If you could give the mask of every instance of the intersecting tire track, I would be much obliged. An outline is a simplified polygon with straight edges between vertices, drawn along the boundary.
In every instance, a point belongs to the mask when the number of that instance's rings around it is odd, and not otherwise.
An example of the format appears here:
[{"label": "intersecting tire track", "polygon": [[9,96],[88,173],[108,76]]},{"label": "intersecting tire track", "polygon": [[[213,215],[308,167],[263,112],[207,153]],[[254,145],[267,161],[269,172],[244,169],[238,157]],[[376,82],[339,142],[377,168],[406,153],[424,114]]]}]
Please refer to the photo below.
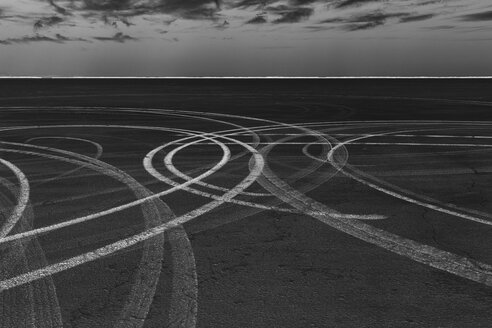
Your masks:
[{"label": "intersecting tire track", "polygon": [[[393,197],[456,217],[473,221],[478,224],[492,225],[489,214],[463,208],[446,206],[431,198],[391,184],[350,165],[347,146],[358,144],[386,144],[418,146],[422,143],[367,143],[364,139],[426,130],[401,130],[405,126],[446,127],[447,121],[417,121],[321,122],[302,124],[290,124],[246,116],[159,109],[76,107],[52,108],[10,108],[9,109],[24,112],[36,110],[115,114],[150,115],[179,118],[229,128],[212,131],[201,131],[155,126],[91,124],[14,126],[0,128],[0,132],[35,131],[39,129],[65,130],[78,128],[134,131],[141,132],[177,133],[183,136],[151,149],[142,160],[143,169],[156,180],[140,183],[126,171],[103,161],[103,145],[93,140],[71,136],[35,136],[22,143],[0,141],[0,153],[13,154],[26,159],[39,158],[68,163],[76,167],[50,178],[38,177],[33,187],[68,179],[82,168],[94,171],[83,176],[108,176],[124,186],[99,191],[95,194],[71,196],[58,200],[58,204],[96,195],[110,194],[115,191],[130,190],[137,200],[89,215],[34,229],[32,222],[35,217],[30,203],[28,177],[14,164],[0,157],[0,163],[15,173],[19,186],[0,176],[1,185],[16,197],[16,204],[6,195],[0,194],[4,222],[0,231],[0,248],[3,253],[0,274],[0,293],[2,297],[0,327],[63,327],[62,319],[52,275],[118,253],[130,250],[133,245],[142,244],[142,254],[129,293],[115,322],[114,327],[143,327],[153,301],[162,272],[165,237],[170,244],[172,272],[170,302],[166,327],[194,328],[197,324],[198,288],[195,260],[190,240],[183,224],[193,222],[188,231],[194,233],[246,218],[265,210],[310,216],[337,230],[418,262],[492,287],[492,266],[464,257],[379,229],[364,221],[388,219],[377,213],[357,214],[340,212],[305,194],[342,175]],[[89,252],[49,265],[37,237],[94,220],[104,220],[103,216],[124,211],[140,205],[145,230]],[[177,154],[209,142],[223,152],[213,164],[200,164],[184,173],[174,163]],[[281,162],[276,164],[295,170],[295,174],[283,179],[269,166],[277,161],[271,154],[276,147],[289,144],[302,146],[300,151],[311,164],[301,168]],[[161,198],[177,191],[187,192],[209,200],[206,204],[177,216]],[[30,142],[40,139],[63,139],[92,144],[97,150],[93,157],[62,149],[34,145]],[[234,176],[246,175],[233,187],[226,187],[207,181],[222,172]],[[380,129],[365,135],[348,134],[343,142],[333,136],[357,128]],[[453,122],[449,126],[489,126],[490,123]],[[321,151],[317,156],[310,153],[310,146],[321,145]],[[224,170],[231,163],[241,165],[244,169]],[[156,188],[164,185],[168,188],[158,192],[149,190],[150,185]],[[20,317],[18,308],[23,307],[30,315]],[[272,131],[284,137],[273,139],[269,135]],[[236,138],[250,136],[252,142],[245,142]],[[306,136],[317,141],[294,141]],[[197,219],[212,214],[213,219],[202,221]],[[485,146],[481,144],[462,144],[463,147]],[[155,163],[158,156],[163,155],[163,163]],[[435,146],[455,146],[460,144],[433,144]],[[230,146],[242,149],[232,151]]]}]

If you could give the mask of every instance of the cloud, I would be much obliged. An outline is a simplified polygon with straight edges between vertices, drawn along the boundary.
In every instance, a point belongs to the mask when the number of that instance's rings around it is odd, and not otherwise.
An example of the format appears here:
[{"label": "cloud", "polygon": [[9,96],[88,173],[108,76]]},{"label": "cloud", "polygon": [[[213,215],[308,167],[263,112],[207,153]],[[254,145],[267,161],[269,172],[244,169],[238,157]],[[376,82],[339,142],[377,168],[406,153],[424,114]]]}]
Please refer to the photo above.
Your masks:
[{"label": "cloud", "polygon": [[273,21],[273,22],[277,24],[282,23],[295,23],[308,18],[313,14],[314,10],[308,7],[297,7],[282,5],[279,6],[266,8],[266,11],[272,12],[281,16],[281,17]]},{"label": "cloud", "polygon": [[127,41],[134,41],[138,40],[138,39],[122,33],[123,32],[119,32],[114,35],[110,37],[94,37],[94,39],[101,41],[112,41],[116,42],[123,43]]},{"label": "cloud", "polygon": [[363,14],[355,15],[351,17],[343,18],[333,18],[324,20],[320,22],[321,24],[328,23],[336,23],[341,24],[342,28],[349,31],[353,31],[370,29],[385,24],[388,19],[396,18],[400,18],[400,21],[405,18],[410,16],[410,14],[403,12],[387,13],[380,11],[376,11]]},{"label": "cloud", "polygon": [[127,10],[133,8],[134,1],[130,0],[83,0],[84,9],[91,10],[106,11],[110,11]]},{"label": "cloud", "polygon": [[172,12],[182,18],[187,19],[195,20],[206,19],[213,19],[217,18],[216,16],[217,12],[217,8],[202,7],[198,7],[198,8],[189,9],[185,10],[179,10]]},{"label": "cloud", "polygon": [[113,15],[107,14],[109,15],[104,14],[103,16],[102,14],[102,20],[104,24],[111,26],[115,28],[118,28],[118,23],[123,23],[127,28],[136,24],[131,23],[126,17],[117,15]]},{"label": "cloud", "polygon": [[316,2],[318,2],[318,0],[290,0],[290,4],[294,5],[295,6],[299,6],[297,5],[303,6],[315,3]]},{"label": "cloud", "polygon": [[60,17],[56,16],[50,16],[52,17],[47,17],[39,19],[34,23],[34,29],[36,30],[44,28],[54,26],[52,25],[56,25],[64,21],[64,19]]},{"label": "cloud", "polygon": [[331,19],[326,19],[321,21],[320,23],[322,24],[327,23],[342,23],[347,21],[346,19],[340,18],[329,18]]},{"label": "cloud", "polygon": [[263,24],[267,22],[266,17],[265,19],[264,15],[257,15],[257,16],[253,18],[246,22],[248,24]]},{"label": "cloud", "polygon": [[62,7],[57,4],[56,4],[54,0],[48,0],[48,3],[54,8],[56,12],[62,15],[70,15],[70,12],[66,9]]},{"label": "cloud", "polygon": [[429,19],[434,17],[436,15],[432,14],[424,14],[420,15],[414,15],[403,17],[400,20],[400,22],[404,23],[409,22],[421,21]]},{"label": "cloud", "polygon": [[37,35],[33,36],[27,36],[22,38],[14,39],[7,40],[11,43],[22,43],[41,42],[47,42],[62,43],[66,40],[61,40],[58,38],[54,38],[46,36],[40,35]]},{"label": "cloud", "polygon": [[11,44],[26,44],[36,42],[51,42],[60,44],[69,41],[82,41],[87,42],[87,40],[80,38],[71,38],[64,36],[60,34],[56,34],[55,37],[48,37],[50,36],[36,34],[31,36],[25,36],[18,38],[11,38],[3,40],[0,40],[0,44],[8,45]]},{"label": "cloud", "polygon": [[318,25],[311,25],[309,26],[305,26],[304,28],[310,31],[323,31],[332,30],[336,27],[330,27]]},{"label": "cloud", "polygon": [[[220,10],[221,5],[219,0],[133,0],[83,0],[83,9],[87,10],[112,13],[117,13],[122,16],[132,16],[148,14],[155,14],[160,13],[173,14],[180,17],[190,19],[205,19],[214,18],[216,13]],[[80,0],[73,0],[76,2],[80,2]]]},{"label": "cloud", "polygon": [[260,9],[264,7],[270,3],[272,3],[276,0],[242,0],[238,3],[230,5],[235,8],[242,8],[242,9],[250,7],[256,7],[256,9]]},{"label": "cloud", "polygon": [[451,25],[440,25],[436,26],[426,27],[426,29],[431,30],[447,30],[455,28],[457,26]]},{"label": "cloud", "polygon": [[492,11],[486,11],[484,12],[466,15],[462,16],[462,20],[467,21],[487,21],[492,20]]},{"label": "cloud", "polygon": [[216,28],[220,30],[223,30],[228,28],[230,24],[227,20],[223,20],[225,21],[219,23],[215,25],[215,29]]},{"label": "cloud", "polygon": [[381,0],[343,0],[336,4],[336,7],[339,8],[350,7],[355,6],[359,6],[372,2],[378,2]]},{"label": "cloud", "polygon": [[[158,37],[166,23],[180,20],[168,29],[173,30],[182,28],[188,32],[200,28],[233,29],[244,24],[252,24],[268,26],[277,25],[276,29],[284,29],[283,24],[293,24],[303,21],[307,21],[304,26],[313,26],[309,30],[339,29],[349,31],[365,30],[389,24],[393,24],[424,21],[438,16],[443,18],[439,24],[456,24],[446,20],[456,19],[455,11],[458,6],[462,9],[467,5],[464,0],[456,0],[449,2],[445,0],[390,0],[23,0],[30,3],[34,4],[28,11],[27,6],[17,5],[15,0],[8,0],[14,5],[0,8],[0,16],[3,10],[20,10],[12,16],[2,18],[10,24],[33,24],[36,31],[62,24],[64,34],[83,33],[81,29],[102,29],[101,35],[114,35],[97,37],[94,39],[104,41],[124,42],[136,39],[123,33],[137,25],[139,32],[147,31]],[[492,20],[492,11],[465,15],[457,18],[465,21]],[[182,20],[212,21],[199,27],[196,23],[184,22]],[[414,28],[419,24],[413,24],[407,28]],[[40,8],[35,7],[35,2]]]},{"label": "cloud", "polygon": [[386,13],[379,11],[369,13],[353,17],[350,21],[352,22],[373,23],[384,23],[387,19],[392,18],[396,18],[408,16],[410,14],[401,12],[399,13]]},{"label": "cloud", "polygon": [[349,31],[353,31],[370,29],[384,24],[384,22],[378,21],[374,21],[376,22],[371,22],[360,24],[348,24],[343,28]]}]

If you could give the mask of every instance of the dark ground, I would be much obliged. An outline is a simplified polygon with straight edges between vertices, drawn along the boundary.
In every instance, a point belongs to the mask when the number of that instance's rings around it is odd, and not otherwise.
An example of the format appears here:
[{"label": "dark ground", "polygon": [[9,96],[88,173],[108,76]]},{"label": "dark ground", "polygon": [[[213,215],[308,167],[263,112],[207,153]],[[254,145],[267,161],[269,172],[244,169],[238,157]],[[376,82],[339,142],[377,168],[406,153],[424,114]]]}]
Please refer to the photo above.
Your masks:
[{"label": "dark ground", "polygon": [[[198,327],[491,327],[492,290],[490,286],[430,267],[343,233],[307,215],[263,211],[230,223],[217,225],[213,223],[243,213],[244,207],[227,205],[185,225],[194,252],[198,281]],[[0,80],[0,127],[64,124],[118,124],[162,126],[211,131],[225,129],[217,125],[175,118],[167,120],[153,115],[109,112],[101,108],[89,111],[53,111],[54,106],[172,109],[240,115],[291,123],[338,121],[447,121],[426,128],[421,134],[481,135],[492,138],[491,126],[464,125],[461,121],[492,122],[492,80],[51,80]],[[448,147],[445,153],[440,146],[355,145],[349,147],[349,163],[379,178],[422,195],[482,213],[492,213],[492,153],[487,148]],[[479,224],[403,201],[339,175],[305,195],[341,212],[387,215],[388,219],[369,223],[376,227],[475,261],[492,264],[492,230],[490,225]],[[64,327],[113,327],[129,293],[142,251],[142,245],[53,275]],[[31,200],[36,228],[112,207],[135,198],[112,179],[83,168],[68,178],[42,183],[42,179],[54,177],[74,168],[69,164],[17,154],[2,153],[2,157],[16,164],[27,176],[31,184]],[[172,135],[149,131],[64,128],[34,130],[2,131],[1,141],[25,142],[32,137],[59,135],[91,139],[105,146],[101,160],[124,170],[155,193],[166,186],[156,183],[140,164],[148,151],[171,139]],[[142,214],[134,208],[87,224],[50,233],[39,238],[49,264],[92,250],[142,230]],[[166,242],[162,272],[153,302],[143,327],[192,327],[183,324],[168,322],[173,268],[170,243]],[[312,162],[301,154],[301,146],[284,145],[271,153],[275,161],[271,166],[284,181]],[[162,198],[177,216],[211,200],[180,191]],[[187,169],[215,161],[215,152],[205,147],[178,155],[178,166]],[[246,162],[226,164],[226,173],[205,181],[229,188],[238,183],[247,171]],[[95,149],[87,144],[66,140],[46,140],[35,145],[60,148],[91,156]],[[15,327],[7,318],[20,308],[4,297],[0,327]],[[357,133],[375,133],[381,127],[369,128],[363,123],[347,131]],[[457,136],[452,142],[487,144],[487,139],[464,141]],[[402,141],[392,136],[373,140],[390,143]],[[119,192],[100,194],[105,190],[119,187]],[[414,137],[413,142],[430,142],[424,137]],[[431,143],[451,142],[438,136]],[[11,107],[35,107],[23,112]],[[422,128],[419,122],[414,122],[411,129]],[[264,192],[259,185],[254,185],[253,191]],[[15,182],[5,169],[3,176]],[[460,121],[459,128],[448,121]],[[311,182],[320,179],[310,175]]]}]

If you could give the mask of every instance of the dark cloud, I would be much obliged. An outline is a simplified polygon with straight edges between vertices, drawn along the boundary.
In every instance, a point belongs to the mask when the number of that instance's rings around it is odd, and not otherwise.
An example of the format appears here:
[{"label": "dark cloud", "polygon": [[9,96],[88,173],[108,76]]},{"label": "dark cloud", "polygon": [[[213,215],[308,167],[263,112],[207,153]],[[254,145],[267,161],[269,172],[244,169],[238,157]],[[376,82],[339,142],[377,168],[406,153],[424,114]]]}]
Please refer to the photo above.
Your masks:
[{"label": "dark cloud", "polygon": [[[157,14],[161,13],[173,15],[177,17],[189,19],[215,19],[221,7],[221,0],[71,0],[72,4],[70,8],[73,10],[82,10],[87,17],[98,17],[103,20],[105,16],[132,17],[132,16]],[[126,22],[120,21],[124,24]]]},{"label": "dark cloud", "polygon": [[229,27],[230,23],[226,20],[223,21],[215,25],[216,28],[221,30],[226,29]]},{"label": "dark cloud", "polygon": [[[100,20],[106,24],[119,29],[120,24],[128,27],[134,25],[130,22],[129,17],[141,15],[149,15],[163,13],[179,18],[195,20],[211,20],[215,22],[215,27],[224,28],[220,23],[223,19],[219,12],[222,6],[229,8],[250,8],[257,13],[256,17],[245,22],[249,24],[260,24],[267,23],[266,13],[272,13],[281,16],[271,22],[277,24],[299,22],[310,17],[315,10],[309,5],[320,1],[334,5],[330,8],[342,8],[387,1],[388,0],[288,0],[282,5],[270,5],[277,0],[235,0],[231,1],[217,0],[70,0],[71,5],[66,5],[64,9],[55,2],[59,0],[47,0],[58,13],[70,13],[69,11],[81,10],[83,15],[87,18]],[[400,17],[402,22],[407,22],[427,19],[433,17],[432,13],[428,15],[394,14],[385,14],[380,12],[366,14],[355,17],[342,17],[324,21],[321,23],[346,23],[348,30],[365,29],[385,24],[386,19],[393,17]],[[59,22],[43,19],[36,22],[36,28],[54,25]],[[55,19],[62,20],[57,15]],[[441,0],[430,0],[431,2]]]},{"label": "dark cloud", "polygon": [[274,13],[280,13],[295,9],[295,7],[293,7],[286,5],[278,5],[276,6],[269,6],[265,8],[265,12],[266,11]]},{"label": "dark cloud", "polygon": [[117,27],[117,23],[114,21],[110,21],[110,20],[107,15],[103,15],[102,17],[102,21],[103,21],[105,25],[109,25],[115,27]]},{"label": "dark cloud", "polygon": [[26,36],[19,38],[11,38],[3,40],[0,40],[1,45],[2,44],[24,44],[36,42],[44,42],[63,43],[67,41],[87,41],[87,40],[80,38],[69,38],[60,34],[56,34],[55,37],[51,37],[43,35],[35,34],[37,35],[30,36]]},{"label": "dark cloud", "polygon": [[[209,20],[213,22],[212,26],[219,29],[224,29],[228,27],[227,20],[236,18],[226,17],[220,12],[222,7],[227,9],[236,8],[247,9],[250,13],[252,18],[244,18],[246,24],[265,24],[269,22],[276,24],[283,24],[296,23],[310,18],[314,14],[313,3],[326,3],[333,12],[340,16],[319,22],[321,24],[335,24],[331,28],[339,28],[352,31],[372,28],[386,24],[388,19],[394,18],[398,22],[403,23],[433,18],[435,14],[422,14],[418,15],[411,11],[404,13],[387,13],[383,11],[369,12],[363,8],[359,10],[336,10],[342,8],[360,6],[373,3],[389,3],[389,0],[284,0],[282,5],[278,5],[278,0],[134,0],[38,0],[47,2],[56,11],[56,15],[39,19],[34,22],[34,29],[38,30],[66,22],[75,23],[75,16],[69,17],[77,12],[77,18],[82,17],[93,23],[101,22],[116,29],[133,26],[132,19],[136,16],[140,16],[157,24],[165,25],[159,14],[166,14],[173,18],[172,22],[176,19]],[[108,41],[125,42],[134,38],[118,33],[114,36],[95,38],[101,40]],[[464,16],[465,20],[485,20],[492,19],[492,12],[487,12]],[[423,4],[409,1],[408,9]],[[274,14],[276,19],[268,18],[268,14]],[[429,3],[443,0],[428,0]],[[357,15],[357,11],[365,12]],[[385,7],[385,11],[391,9]]]},{"label": "dark cloud", "polygon": [[290,3],[291,5],[296,6],[303,6],[311,4],[320,1],[318,0],[291,0]]},{"label": "dark cloud", "polygon": [[114,35],[110,37],[94,37],[94,39],[101,41],[112,41],[116,42],[123,43],[127,41],[134,41],[138,40],[138,39],[122,33],[120,32],[119,32]]},{"label": "dark cloud", "polygon": [[336,5],[337,8],[341,8],[354,6],[358,6],[373,2],[378,2],[381,0],[345,0],[338,2]]},{"label": "dark cloud", "polygon": [[126,26],[129,27],[134,25],[136,24],[131,23],[127,18],[123,17],[118,17],[121,23],[122,23]]},{"label": "dark cloud", "polygon": [[428,0],[430,1],[418,2],[414,3],[414,6],[424,6],[432,4],[443,3],[443,0]]},{"label": "dark cloud", "polygon": [[341,23],[346,22],[346,19],[340,18],[329,18],[331,19],[327,19],[320,22],[320,23],[324,24],[325,23]]},{"label": "dark cloud", "polygon": [[384,22],[380,21],[374,21],[376,22],[371,22],[359,24],[348,24],[344,26],[344,29],[349,31],[353,31],[362,30],[371,29],[384,24]]},{"label": "dark cloud", "polygon": [[484,12],[472,14],[462,16],[462,20],[467,21],[485,21],[492,20],[492,11],[487,11],[485,12]]},{"label": "dark cloud", "polygon": [[374,28],[378,26],[384,25],[388,19],[395,18],[400,18],[400,21],[406,17],[407,17],[411,14],[402,12],[398,13],[385,13],[381,11],[375,11],[377,12],[366,13],[368,14],[356,15],[351,17],[345,18],[334,18],[321,21],[320,23],[340,23],[345,25],[342,25],[343,29],[350,31],[362,30]]},{"label": "dark cloud", "polygon": [[199,19],[215,19],[217,18],[216,13],[217,15],[218,10],[214,8],[204,7],[200,7],[198,8],[186,10],[175,11],[174,14],[176,14],[180,17],[186,19],[196,20]]},{"label": "dark cloud", "polygon": [[50,16],[52,17],[47,17],[39,19],[34,23],[34,29],[36,30],[44,28],[54,26],[52,25],[56,25],[64,21],[64,19],[60,17],[56,16]]},{"label": "dark cloud", "polygon": [[111,11],[128,10],[134,8],[134,0],[83,0],[84,9],[90,10],[107,11]]},{"label": "dark cloud", "polygon": [[128,27],[135,25],[129,21],[127,17],[116,15],[108,15],[104,14],[101,18],[104,24],[117,28],[118,28],[118,23],[121,23]]},{"label": "dark cloud", "polygon": [[151,7],[151,11],[155,13],[161,13],[172,14],[178,17],[189,19],[217,19],[217,12],[221,9],[221,4],[219,0],[160,0],[160,2],[156,4]]},{"label": "dark cloud", "polygon": [[435,16],[434,14],[424,14],[420,15],[416,15],[403,17],[399,21],[403,23],[408,22],[410,22],[421,21],[429,19]]},{"label": "dark cloud", "polygon": [[312,31],[322,31],[333,30],[334,28],[332,25],[331,27],[316,25],[313,25],[304,27],[306,29]]},{"label": "dark cloud", "polygon": [[60,34],[56,34],[55,36],[58,40],[63,41],[71,41],[74,40],[67,37]]},{"label": "dark cloud", "polygon": [[372,23],[385,23],[387,19],[394,18],[405,17],[409,15],[408,13],[386,13],[378,11],[362,15],[356,16],[350,19],[350,22]]},{"label": "dark cloud", "polygon": [[55,0],[48,0],[48,3],[53,7],[56,12],[62,15],[70,15],[70,12],[66,9],[62,7],[55,3]]},{"label": "dark cloud", "polygon": [[161,22],[165,25],[170,25],[176,21],[177,19],[178,18],[173,18],[169,20],[168,20]]},{"label": "dark cloud", "polygon": [[263,24],[267,22],[266,17],[265,19],[264,15],[257,15],[257,16],[253,18],[246,22],[248,24]]},{"label": "dark cloud", "polygon": [[260,9],[264,7],[270,3],[274,2],[274,0],[241,0],[240,2],[234,5],[234,7],[238,8],[242,8],[255,7],[258,9]]},{"label": "dark cloud", "polygon": [[455,28],[455,26],[451,25],[438,25],[440,26],[436,26],[426,27],[426,29],[433,30],[446,30]]},{"label": "dark cloud", "polygon": [[265,10],[271,11],[278,14],[282,16],[272,22],[279,24],[280,23],[295,23],[308,18],[311,16],[314,10],[312,8],[304,7],[297,7],[280,6],[276,7],[270,7]]}]

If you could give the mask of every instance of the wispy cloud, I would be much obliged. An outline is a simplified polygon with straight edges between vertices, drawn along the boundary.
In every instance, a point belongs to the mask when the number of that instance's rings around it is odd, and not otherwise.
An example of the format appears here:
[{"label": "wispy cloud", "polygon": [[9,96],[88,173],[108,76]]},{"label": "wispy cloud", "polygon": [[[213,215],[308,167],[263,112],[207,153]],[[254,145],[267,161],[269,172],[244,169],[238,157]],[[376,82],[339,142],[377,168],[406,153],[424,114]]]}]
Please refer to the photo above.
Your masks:
[{"label": "wispy cloud", "polygon": [[25,44],[37,42],[48,42],[57,43],[61,44],[70,41],[80,41],[87,42],[87,40],[82,38],[70,38],[60,34],[56,34],[52,37],[44,35],[36,34],[34,35],[29,35],[17,38],[11,38],[0,40],[0,44],[8,45],[13,44]]},{"label": "wispy cloud", "polygon": [[262,24],[267,23],[267,21],[264,15],[258,15],[253,18],[247,21],[246,23],[251,24]]},{"label": "wispy cloud", "polygon": [[[4,25],[0,35],[14,38],[22,36],[11,34],[7,31],[21,31],[23,27],[29,26],[36,31],[46,29],[74,37],[88,37],[89,33],[83,29],[97,29],[102,34],[113,35],[109,37],[96,37],[97,40],[121,42],[152,37],[159,39],[165,25],[166,33],[181,32],[192,32],[207,28],[211,30],[233,30],[245,25],[257,25],[258,30],[263,29],[267,32],[276,29],[281,29],[294,23],[304,31],[342,30],[347,31],[357,31],[407,23],[404,28],[415,29],[419,26],[430,27],[448,25],[460,25],[455,21],[468,22],[492,20],[492,12],[483,0],[299,0],[22,0],[2,0],[7,2],[0,9],[0,16],[3,21],[17,28]],[[463,12],[461,16],[456,14],[459,10]]]},{"label": "wispy cloud", "polygon": [[279,23],[295,23],[300,21],[306,19],[313,14],[314,10],[308,7],[299,7],[280,6],[276,7],[270,7],[265,9],[268,11],[273,12],[281,16],[280,18],[274,20],[273,22],[278,24]]},{"label": "wispy cloud", "polygon": [[481,12],[462,16],[462,19],[466,21],[487,21],[492,20],[492,10],[489,11]]},{"label": "wispy cloud", "polygon": [[380,0],[344,0],[336,2],[336,6],[338,8],[342,8],[346,7],[359,6],[364,5],[368,3],[382,1]]},{"label": "wispy cloud", "polygon": [[34,29],[36,30],[41,29],[46,27],[50,27],[58,24],[64,21],[64,19],[60,17],[56,16],[49,16],[51,17],[46,17],[36,20],[34,24]]},{"label": "wispy cloud", "polygon": [[415,17],[410,14],[405,12],[396,12],[386,13],[382,11],[379,10],[342,18],[333,18],[324,20],[319,23],[324,24],[329,23],[333,24],[337,24],[344,29],[349,31],[353,31],[369,29],[374,28],[378,26],[384,25],[389,19],[399,19],[399,22],[402,22],[410,17]]},{"label": "wispy cloud", "polygon": [[422,14],[420,15],[411,15],[400,18],[400,22],[404,23],[407,22],[414,22],[426,20],[433,18],[436,15],[432,14]]},{"label": "wispy cloud", "polygon": [[53,0],[48,0],[48,2],[53,9],[59,14],[64,15],[70,15],[70,12],[66,9],[60,6]]},{"label": "wispy cloud", "polygon": [[83,6],[84,9],[91,10],[114,11],[122,10],[126,10],[130,9],[135,6],[136,2],[131,0],[82,0]]},{"label": "wispy cloud", "polygon": [[179,17],[190,19],[208,19],[213,18],[216,13],[220,10],[220,0],[188,0],[184,1],[180,0],[72,0],[74,6],[87,11],[110,13],[114,14],[117,13],[121,16],[131,16],[155,14],[162,13],[173,14]]},{"label": "wispy cloud", "polygon": [[127,41],[134,41],[138,40],[138,39],[122,33],[123,32],[119,32],[110,37],[94,37],[94,39],[101,41],[112,41],[116,42],[123,43]]}]

